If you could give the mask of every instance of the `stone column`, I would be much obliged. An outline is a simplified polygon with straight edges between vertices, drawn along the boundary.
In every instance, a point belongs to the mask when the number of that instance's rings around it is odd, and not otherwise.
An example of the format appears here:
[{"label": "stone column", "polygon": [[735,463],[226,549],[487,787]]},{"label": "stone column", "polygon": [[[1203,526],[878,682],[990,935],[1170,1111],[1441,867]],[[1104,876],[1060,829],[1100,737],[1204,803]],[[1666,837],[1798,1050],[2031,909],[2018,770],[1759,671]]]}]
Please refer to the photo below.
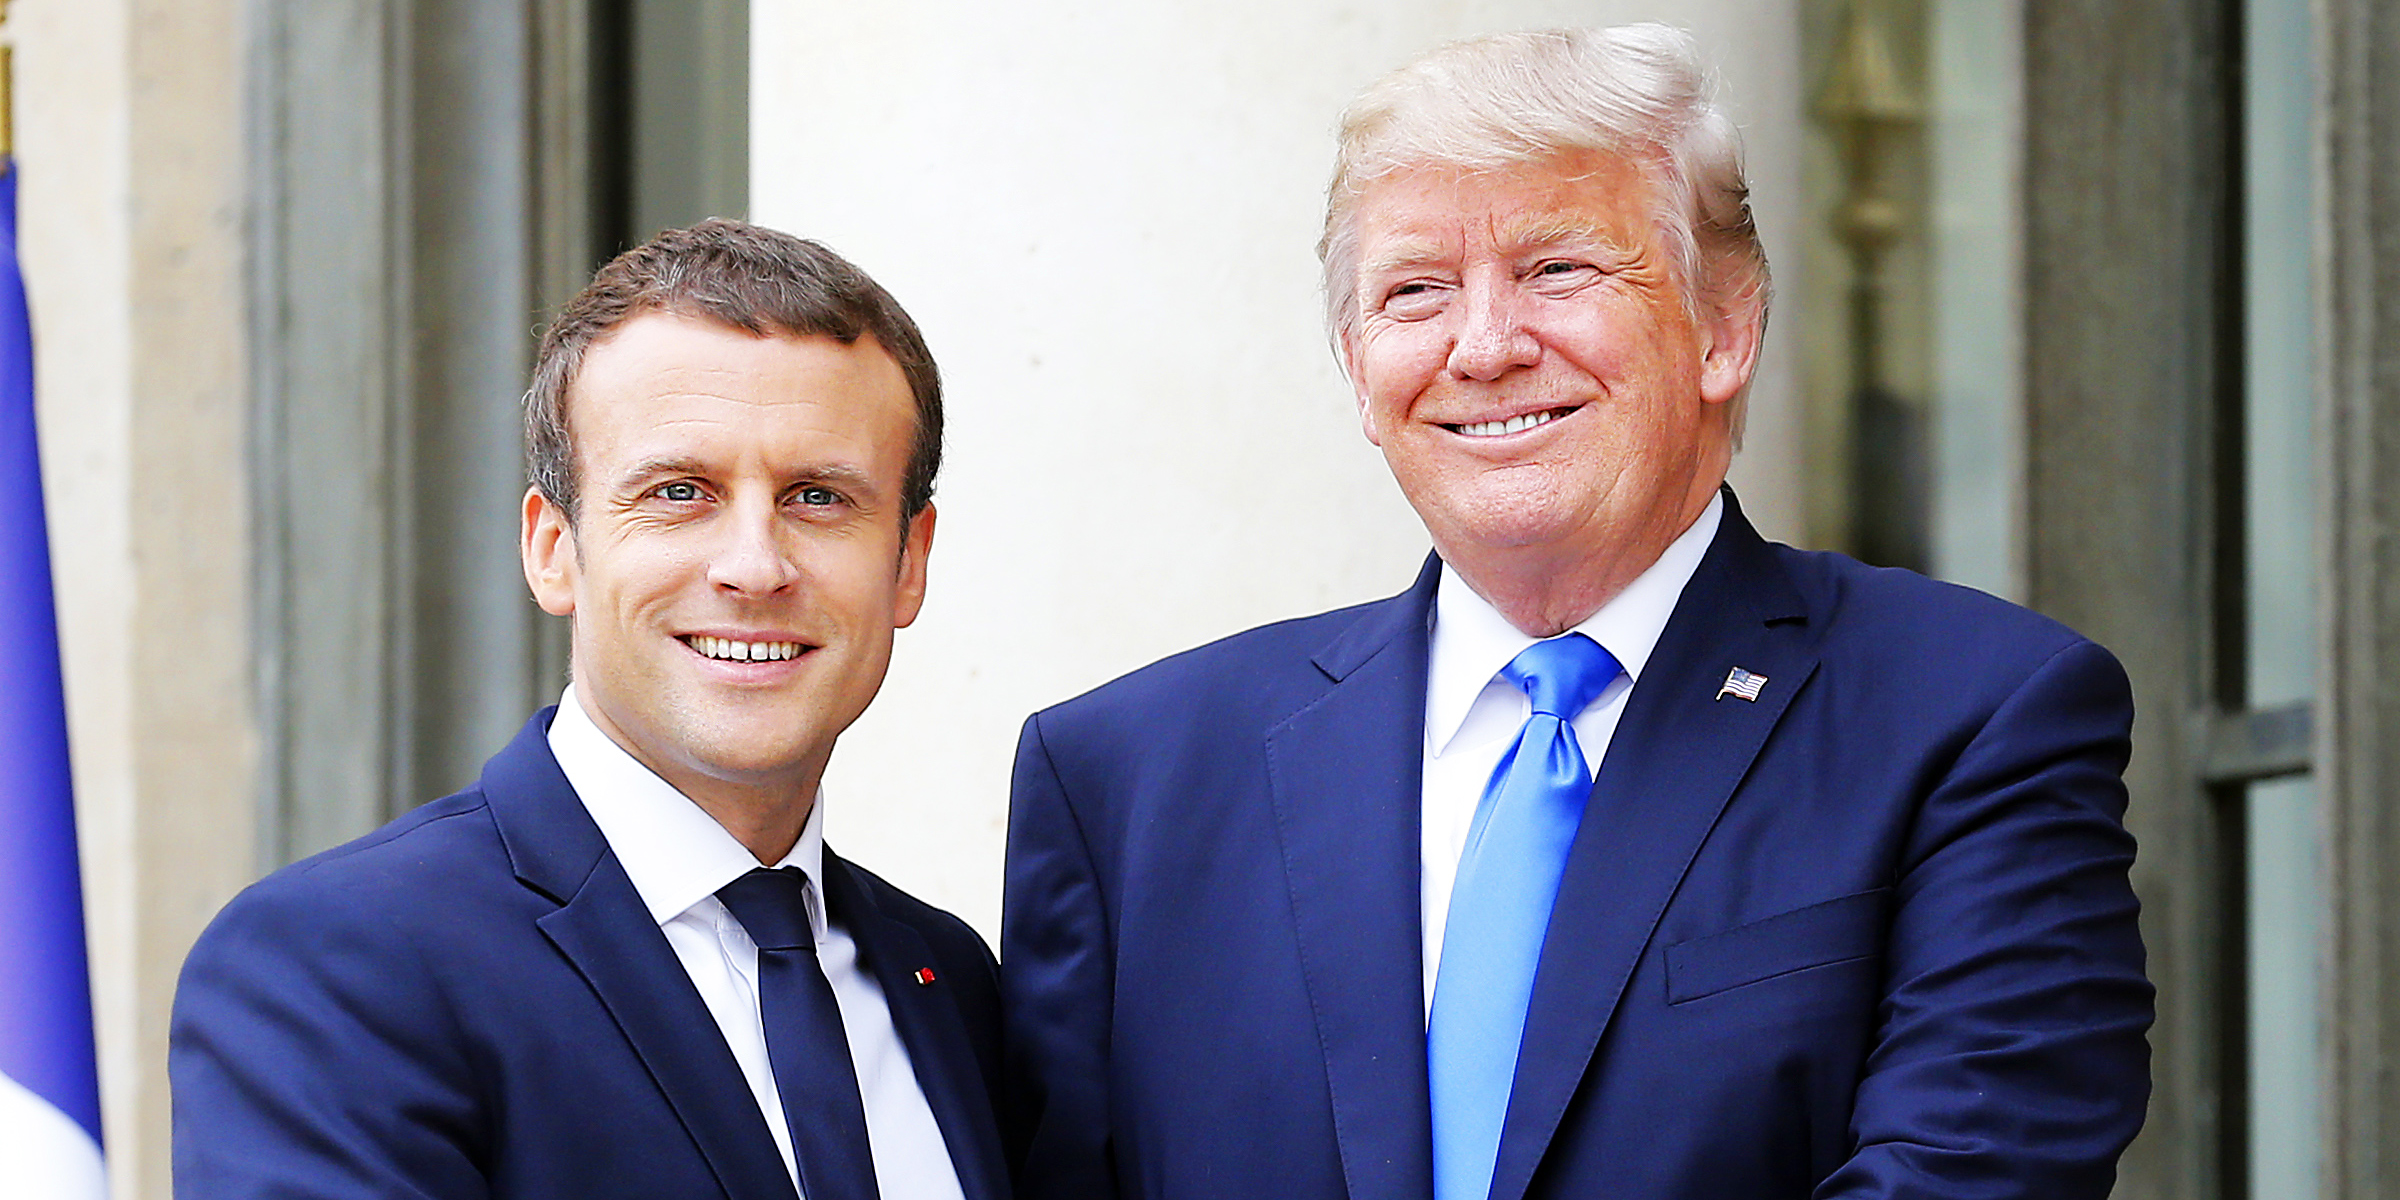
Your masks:
[{"label": "stone column", "polygon": [[2356,1200],[2400,1195],[2400,937],[2400,904],[2391,881],[2400,869],[2400,676],[2400,594],[2391,583],[2400,564],[2400,181],[2400,7],[2377,0],[2336,0],[2318,6],[2326,140],[2321,161],[2324,351],[2320,455],[2324,634],[2317,750],[2332,851],[2326,1020],[2331,1037],[2323,1052],[2327,1121],[2323,1197]]},{"label": "stone column", "polygon": [[95,979],[108,1158],[117,1198],[168,1196],[166,1037],[173,983],[185,950],[213,911],[252,875],[254,860],[242,214],[244,210],[239,0],[17,0],[9,11],[17,46],[17,138],[23,177],[22,253],[36,333],[37,377]]}]

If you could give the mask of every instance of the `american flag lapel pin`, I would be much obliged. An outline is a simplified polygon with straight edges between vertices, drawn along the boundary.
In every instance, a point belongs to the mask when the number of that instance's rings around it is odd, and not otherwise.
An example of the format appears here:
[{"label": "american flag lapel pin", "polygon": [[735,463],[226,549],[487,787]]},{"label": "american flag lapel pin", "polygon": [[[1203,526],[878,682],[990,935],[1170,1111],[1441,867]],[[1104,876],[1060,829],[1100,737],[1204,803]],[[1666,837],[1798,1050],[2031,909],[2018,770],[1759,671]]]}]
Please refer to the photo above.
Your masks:
[{"label": "american flag lapel pin", "polygon": [[1728,695],[1736,696],[1746,701],[1755,702],[1768,679],[1764,675],[1756,674],[1736,666],[1729,673],[1715,698],[1720,701]]}]

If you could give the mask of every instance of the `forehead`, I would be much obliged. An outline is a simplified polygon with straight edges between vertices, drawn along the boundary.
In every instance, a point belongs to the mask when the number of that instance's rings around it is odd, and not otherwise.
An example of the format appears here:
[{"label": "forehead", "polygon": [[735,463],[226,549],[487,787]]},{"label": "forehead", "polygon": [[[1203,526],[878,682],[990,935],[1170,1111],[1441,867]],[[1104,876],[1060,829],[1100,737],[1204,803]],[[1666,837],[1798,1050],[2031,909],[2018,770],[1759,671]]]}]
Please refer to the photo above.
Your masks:
[{"label": "forehead", "polygon": [[628,321],[588,348],[567,394],[566,419],[579,444],[639,435],[655,428],[671,428],[697,420],[738,423],[806,415],[819,422],[848,420],[880,425],[894,418],[913,425],[909,384],[898,362],[869,335],[847,344],[823,335],[755,335],[710,321],[666,312],[649,312]]},{"label": "forehead", "polygon": [[1647,171],[1627,156],[1580,151],[1528,163],[1477,169],[1435,165],[1398,170],[1372,181],[1362,192],[1355,211],[1363,273],[1453,257],[1463,246],[1492,246],[1503,251],[1577,241],[1646,242],[1655,238],[1655,189]]}]

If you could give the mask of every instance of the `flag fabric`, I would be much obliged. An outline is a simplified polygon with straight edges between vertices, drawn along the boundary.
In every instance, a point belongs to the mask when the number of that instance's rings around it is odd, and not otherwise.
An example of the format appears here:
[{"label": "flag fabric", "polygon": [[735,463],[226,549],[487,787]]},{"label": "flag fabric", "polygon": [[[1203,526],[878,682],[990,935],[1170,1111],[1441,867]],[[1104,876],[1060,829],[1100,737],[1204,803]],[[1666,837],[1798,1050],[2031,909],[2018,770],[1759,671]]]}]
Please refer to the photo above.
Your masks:
[{"label": "flag fabric", "polygon": [[35,430],[31,332],[17,253],[17,175],[12,162],[0,157],[0,1165],[10,1197],[94,1200],[103,1195],[100,1114],[89,977],[48,538]]}]

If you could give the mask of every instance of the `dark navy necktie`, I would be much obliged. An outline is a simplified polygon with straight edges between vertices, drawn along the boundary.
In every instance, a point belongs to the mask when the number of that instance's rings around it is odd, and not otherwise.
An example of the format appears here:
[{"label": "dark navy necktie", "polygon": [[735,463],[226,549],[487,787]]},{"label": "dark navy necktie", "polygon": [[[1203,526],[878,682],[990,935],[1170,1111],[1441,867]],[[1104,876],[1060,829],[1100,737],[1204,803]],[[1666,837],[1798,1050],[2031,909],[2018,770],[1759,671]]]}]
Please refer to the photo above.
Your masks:
[{"label": "dark navy necktie", "polygon": [[757,944],[760,1002],[768,1054],[806,1200],[880,1200],[858,1081],[834,994],[820,966],[805,904],[805,877],[797,868],[751,870],[715,893]]},{"label": "dark navy necktie", "polygon": [[1528,693],[1533,710],[1488,784],[1472,822],[1448,909],[1428,1027],[1428,1056],[1436,1200],[1485,1200],[1489,1192],[1541,948],[1567,856],[1594,781],[1570,723],[1621,671],[1607,651],[1581,633],[1570,633],[1526,648],[1499,674]]}]

